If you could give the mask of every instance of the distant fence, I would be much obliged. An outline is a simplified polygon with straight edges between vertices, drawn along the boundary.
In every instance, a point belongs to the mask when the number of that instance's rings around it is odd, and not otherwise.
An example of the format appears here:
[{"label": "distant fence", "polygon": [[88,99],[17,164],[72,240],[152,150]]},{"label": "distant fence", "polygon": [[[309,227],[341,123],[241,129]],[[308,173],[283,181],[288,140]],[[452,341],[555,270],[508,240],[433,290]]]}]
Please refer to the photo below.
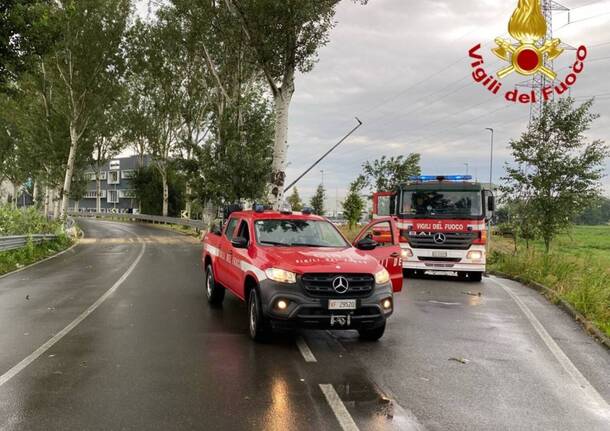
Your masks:
[{"label": "distant fence", "polygon": [[130,221],[135,220],[154,223],[171,224],[185,226],[200,230],[204,230],[206,227],[203,221],[179,218],[175,217],[166,217],[153,215],[121,213],[105,213],[85,212],[79,213],[74,212],[70,215],[77,217],[90,217],[101,218],[116,219]]},{"label": "distant fence", "polygon": [[40,244],[46,241],[55,240],[58,236],[51,234],[34,234],[32,235],[0,236],[0,252],[18,249],[26,246],[30,240],[34,244]]}]

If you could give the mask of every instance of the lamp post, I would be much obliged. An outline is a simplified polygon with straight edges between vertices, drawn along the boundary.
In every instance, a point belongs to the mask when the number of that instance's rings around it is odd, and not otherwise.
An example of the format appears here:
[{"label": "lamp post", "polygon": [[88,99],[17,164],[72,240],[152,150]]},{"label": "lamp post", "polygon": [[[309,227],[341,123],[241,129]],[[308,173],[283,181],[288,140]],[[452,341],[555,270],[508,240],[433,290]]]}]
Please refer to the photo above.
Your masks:
[{"label": "lamp post", "polygon": [[[486,128],[486,130],[490,131],[490,136],[491,140],[490,145],[490,169],[489,184],[490,190],[493,194],[493,163],[494,141],[494,128]],[[489,252],[492,234],[491,227],[491,215],[488,220],[488,231],[487,248]],[[484,203],[487,205],[487,202]]]}]

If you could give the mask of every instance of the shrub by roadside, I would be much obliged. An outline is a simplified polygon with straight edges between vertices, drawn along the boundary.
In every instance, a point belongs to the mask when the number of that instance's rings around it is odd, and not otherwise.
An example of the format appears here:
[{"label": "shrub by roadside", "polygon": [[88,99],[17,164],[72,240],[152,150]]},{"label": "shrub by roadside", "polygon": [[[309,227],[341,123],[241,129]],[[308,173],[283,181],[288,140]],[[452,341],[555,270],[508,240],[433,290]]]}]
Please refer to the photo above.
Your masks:
[{"label": "shrub by roadside", "polygon": [[0,236],[17,235],[48,234],[54,234],[58,236],[57,240],[47,241],[37,245],[30,242],[24,247],[19,249],[4,252],[0,252],[0,275],[18,269],[55,254],[69,247],[72,243],[69,237],[64,233],[61,221],[48,220],[38,211],[34,208],[20,209],[15,209],[9,206],[0,206]]},{"label": "shrub by roadside", "polygon": [[512,276],[518,276],[526,282],[536,282],[545,286],[553,291],[558,297],[550,300],[562,299],[570,304],[607,335],[610,336],[610,269],[605,267],[594,260],[587,260],[580,257],[556,253],[546,255],[538,250],[533,249],[521,251],[514,255],[510,253],[494,251],[490,257],[489,262],[489,268]]}]

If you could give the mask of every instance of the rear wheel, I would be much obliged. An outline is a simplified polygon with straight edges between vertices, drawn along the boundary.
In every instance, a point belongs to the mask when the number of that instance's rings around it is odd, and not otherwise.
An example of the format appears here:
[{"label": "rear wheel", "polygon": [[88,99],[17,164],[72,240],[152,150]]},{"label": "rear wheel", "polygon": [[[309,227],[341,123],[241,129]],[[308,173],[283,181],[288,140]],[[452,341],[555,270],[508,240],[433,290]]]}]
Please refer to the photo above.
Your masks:
[{"label": "rear wheel", "polygon": [[267,340],[270,330],[267,322],[262,312],[262,308],[257,290],[256,289],[252,289],[249,296],[248,307],[249,334],[252,339],[259,342]]},{"label": "rear wheel", "polygon": [[222,304],[225,294],[225,289],[217,283],[216,283],[211,263],[206,266],[205,277],[205,287],[207,299],[209,303],[214,305],[218,305]]},{"label": "rear wheel", "polygon": [[384,321],[383,325],[375,328],[364,328],[358,330],[359,334],[361,340],[368,341],[376,341],[380,339],[384,334],[386,325]]},{"label": "rear wheel", "polygon": [[474,282],[481,282],[483,273],[481,272],[470,272],[469,275],[469,279]]}]

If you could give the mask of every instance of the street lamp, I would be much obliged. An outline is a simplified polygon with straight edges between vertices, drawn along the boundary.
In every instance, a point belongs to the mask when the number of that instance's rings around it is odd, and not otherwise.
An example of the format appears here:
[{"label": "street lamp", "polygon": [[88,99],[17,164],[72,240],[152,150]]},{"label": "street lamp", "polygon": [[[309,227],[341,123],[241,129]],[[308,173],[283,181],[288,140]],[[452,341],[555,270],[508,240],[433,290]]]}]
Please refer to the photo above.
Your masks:
[{"label": "street lamp", "polygon": [[[490,131],[490,136],[491,140],[490,147],[490,169],[489,184],[490,190],[493,194],[493,161],[494,139],[494,128],[486,128],[486,130]],[[491,215],[488,220],[488,230],[487,247],[489,251],[490,245],[492,235],[491,226]],[[487,202],[484,203],[487,205]]]}]

